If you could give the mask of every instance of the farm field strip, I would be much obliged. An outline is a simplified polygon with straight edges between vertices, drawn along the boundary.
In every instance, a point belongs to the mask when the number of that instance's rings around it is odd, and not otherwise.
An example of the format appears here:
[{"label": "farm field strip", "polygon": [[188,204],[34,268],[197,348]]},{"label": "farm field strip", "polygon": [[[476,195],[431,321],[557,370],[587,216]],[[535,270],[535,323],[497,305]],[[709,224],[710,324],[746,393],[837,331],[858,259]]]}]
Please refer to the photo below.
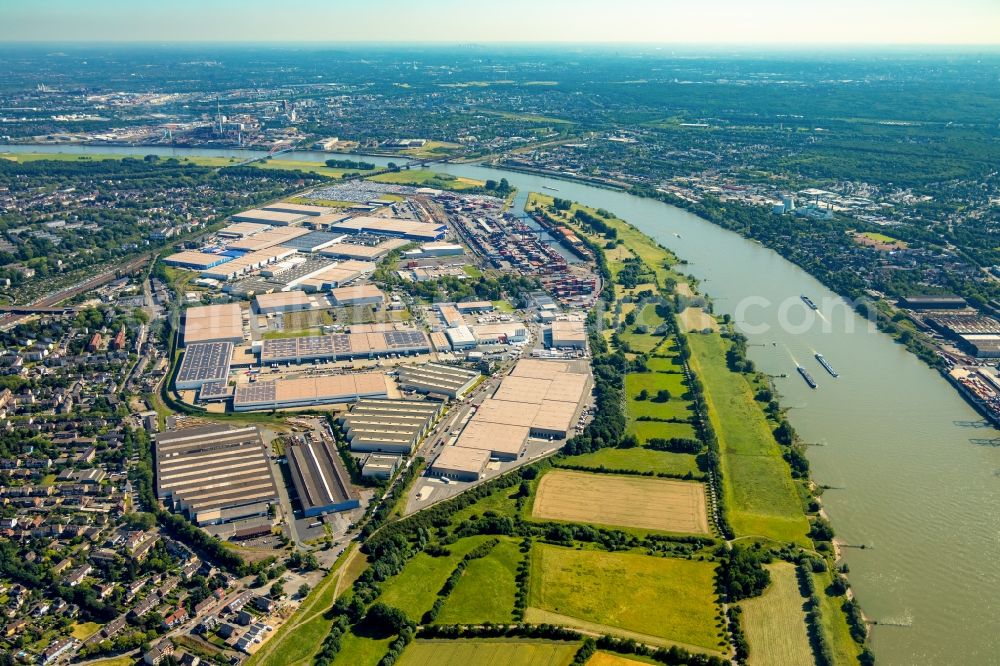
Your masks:
[{"label": "farm field strip", "polygon": [[[699,646],[701,650],[720,651],[724,635],[716,625],[716,617],[720,610],[716,602],[715,583],[715,565],[710,562],[648,556],[644,554],[572,549],[536,543],[531,554],[531,571],[529,579],[529,610],[536,609],[564,617],[555,624],[571,624],[583,628],[582,622],[600,625],[603,631],[613,627],[613,634],[624,635],[629,632],[663,639],[659,643],[666,641]],[[545,622],[536,611],[526,614],[527,620]]]},{"label": "farm field strip", "polygon": [[742,625],[750,648],[748,666],[795,666],[812,662],[813,657],[806,626],[805,599],[801,596],[794,565],[786,562],[779,562],[766,566],[771,575],[771,584],[762,596],[743,601],[739,604],[743,611]]},{"label": "farm field strip", "polygon": [[677,532],[709,534],[705,488],[701,483],[642,477],[633,477],[560,470],[554,470],[540,480],[531,515],[540,518]]},{"label": "farm field strip", "polygon": [[442,641],[416,640],[406,649],[398,663],[402,666],[566,666],[572,658],[578,644],[571,642],[491,640],[462,639]]}]

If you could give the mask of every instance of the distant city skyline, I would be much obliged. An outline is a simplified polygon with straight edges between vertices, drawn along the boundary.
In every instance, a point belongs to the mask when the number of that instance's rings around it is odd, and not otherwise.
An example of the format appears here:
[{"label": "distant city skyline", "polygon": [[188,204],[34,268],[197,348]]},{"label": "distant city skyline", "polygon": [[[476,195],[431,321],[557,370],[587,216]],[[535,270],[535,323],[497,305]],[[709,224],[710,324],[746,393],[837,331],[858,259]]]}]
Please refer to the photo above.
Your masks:
[{"label": "distant city skyline", "polygon": [[489,3],[457,0],[325,0],[211,0],[173,0],[154,2],[130,0],[4,0],[0,5],[0,41],[194,42],[409,42],[484,43],[494,42],[581,43],[730,44],[796,46],[855,44],[878,45],[1000,45],[1000,3],[995,0],[845,0],[837,2],[804,2],[800,0],[706,0],[699,2],[664,0],[509,0]]}]

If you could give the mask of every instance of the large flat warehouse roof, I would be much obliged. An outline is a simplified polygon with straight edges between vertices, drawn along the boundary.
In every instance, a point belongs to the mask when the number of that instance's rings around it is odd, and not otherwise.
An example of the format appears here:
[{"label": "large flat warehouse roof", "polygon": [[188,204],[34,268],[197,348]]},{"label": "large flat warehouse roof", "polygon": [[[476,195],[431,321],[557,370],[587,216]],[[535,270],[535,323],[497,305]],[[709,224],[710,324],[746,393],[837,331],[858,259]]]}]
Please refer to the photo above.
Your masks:
[{"label": "large flat warehouse roof", "polygon": [[264,313],[274,311],[311,309],[317,307],[314,298],[304,292],[295,290],[284,292],[274,292],[266,294],[259,294],[254,297],[254,303],[258,312]]},{"label": "large flat warehouse roof", "polygon": [[346,242],[337,243],[321,250],[320,254],[327,256],[366,260],[377,260],[383,257],[393,250],[406,245],[408,241],[398,238],[388,238],[375,245],[362,245]]},{"label": "large flat warehouse roof", "polygon": [[164,258],[164,264],[186,267],[194,269],[206,269],[229,261],[233,258],[227,256],[199,251],[183,251]]},{"label": "large flat warehouse roof", "polygon": [[254,427],[234,428],[209,425],[166,432],[156,436],[156,485],[158,498],[170,498],[177,508],[187,512],[195,522],[202,524],[255,515],[266,509],[266,504],[276,501],[277,492],[258,429]]},{"label": "large flat warehouse roof", "polygon": [[240,238],[253,235],[264,231],[271,228],[269,225],[256,223],[244,222],[227,225],[216,233],[221,237]]},{"label": "large flat warehouse roof", "polygon": [[180,367],[175,380],[176,387],[183,390],[200,387],[204,384],[210,382],[224,382],[228,379],[233,348],[232,342],[192,343],[185,348]]},{"label": "large flat warehouse roof", "polygon": [[439,473],[451,473],[458,472],[473,475],[481,475],[489,460],[490,452],[485,450],[454,446],[445,446],[432,465],[432,471]]},{"label": "large flat warehouse roof", "polygon": [[262,364],[291,361],[346,358],[394,353],[410,353],[428,351],[430,346],[426,336],[422,331],[412,330],[408,331],[390,331],[375,333],[353,333],[264,340],[260,348],[260,359]]},{"label": "large flat warehouse roof", "polygon": [[474,419],[465,426],[456,446],[487,451],[496,456],[503,458],[516,458],[520,456],[525,447],[530,431],[529,426],[516,426],[493,423]]},{"label": "large flat warehouse roof", "polygon": [[233,400],[234,411],[249,411],[263,409],[275,409],[324,404],[352,402],[364,397],[385,397],[389,391],[385,375],[375,372],[290,379],[260,380],[254,383],[241,384],[236,387]]},{"label": "large flat warehouse roof", "polygon": [[255,209],[251,209],[231,216],[234,221],[243,222],[255,222],[281,226],[290,225],[302,221],[305,216],[301,213],[296,213],[280,212],[271,210]]},{"label": "large flat warehouse roof", "polygon": [[309,229],[299,228],[295,228],[283,227],[279,228],[269,229],[253,235],[253,236],[229,243],[228,247],[235,250],[254,251],[268,248],[289,241],[294,238],[310,233]]},{"label": "large flat warehouse roof", "polygon": [[243,320],[242,309],[238,303],[232,303],[188,308],[185,312],[184,335],[184,345],[199,342],[220,342],[224,341],[239,342],[243,340]]},{"label": "large flat warehouse roof", "polygon": [[444,237],[446,230],[445,225],[423,223],[405,219],[365,216],[358,216],[330,224],[329,228],[333,230],[353,233],[364,232],[410,238],[416,240],[438,240]]},{"label": "large flat warehouse roof", "polygon": [[305,253],[314,253],[334,244],[345,236],[342,234],[318,231],[314,231],[286,241],[281,244],[284,247],[290,248]]}]

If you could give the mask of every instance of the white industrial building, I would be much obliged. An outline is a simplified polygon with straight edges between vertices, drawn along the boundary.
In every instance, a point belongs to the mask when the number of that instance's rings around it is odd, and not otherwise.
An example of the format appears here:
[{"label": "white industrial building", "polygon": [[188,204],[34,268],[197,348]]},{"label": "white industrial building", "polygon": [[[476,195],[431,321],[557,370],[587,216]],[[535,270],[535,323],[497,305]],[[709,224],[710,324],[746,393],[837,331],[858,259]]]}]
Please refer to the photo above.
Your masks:
[{"label": "white industrial building", "polygon": [[399,371],[399,383],[401,388],[414,390],[423,393],[451,398],[461,398],[474,385],[481,375],[477,372],[460,367],[431,363],[418,366],[400,366]]}]

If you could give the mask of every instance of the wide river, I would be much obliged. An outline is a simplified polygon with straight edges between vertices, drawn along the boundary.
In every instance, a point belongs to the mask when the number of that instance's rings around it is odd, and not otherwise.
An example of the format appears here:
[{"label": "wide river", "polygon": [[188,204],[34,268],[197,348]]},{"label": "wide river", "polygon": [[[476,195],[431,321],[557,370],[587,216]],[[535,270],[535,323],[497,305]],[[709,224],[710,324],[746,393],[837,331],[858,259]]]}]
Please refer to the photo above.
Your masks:
[{"label": "wide river", "polygon": [[[866,614],[883,624],[874,628],[872,642],[880,664],[1000,664],[1000,448],[972,441],[993,439],[997,432],[977,426],[982,420],[945,380],[883,334],[875,332],[833,293],[804,271],[765,248],[688,213],[662,203],[588,185],[470,165],[434,165],[434,170],[480,179],[505,177],[520,190],[546,192],[612,211],[674,251],[714,300],[716,311],[732,314],[750,340],[750,356],[765,373],[788,376],[775,379],[793,426],[810,446],[808,452],[816,482],[830,487],[823,500],[840,539],[853,546],[844,549],[852,584]],[[248,156],[248,151],[198,151],[66,146],[43,149],[57,152]],[[794,370],[796,361],[808,369],[820,386],[810,390]],[[284,156],[289,159],[324,161],[330,155],[299,151]],[[813,358],[820,351],[841,376],[833,379]],[[806,308],[799,297],[805,293],[820,306],[821,316]],[[38,152],[38,147],[0,146],[0,152]],[[365,158],[384,165],[389,159]]]}]

